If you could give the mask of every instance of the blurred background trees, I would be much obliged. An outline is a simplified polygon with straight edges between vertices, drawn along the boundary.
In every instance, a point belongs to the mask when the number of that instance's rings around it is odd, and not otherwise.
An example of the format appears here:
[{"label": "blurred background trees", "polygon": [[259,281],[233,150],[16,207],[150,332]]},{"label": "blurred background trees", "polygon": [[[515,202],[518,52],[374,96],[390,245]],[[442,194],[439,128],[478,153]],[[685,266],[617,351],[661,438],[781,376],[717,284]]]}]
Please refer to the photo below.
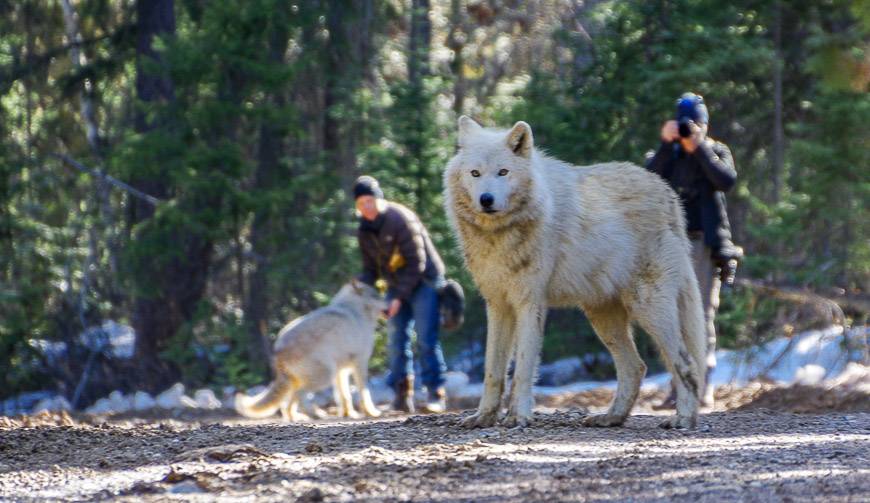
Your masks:
[{"label": "blurred background trees", "polygon": [[[825,0],[820,2],[672,0],[576,1],[416,0],[400,1],[156,0],[0,1],[0,398],[24,390],[55,386],[81,405],[115,387],[160,390],[179,379],[191,384],[252,384],[267,377],[270,339],[285,321],[323,304],[358,267],[354,218],[347,190],[357,174],[378,176],[388,195],[419,211],[454,275],[470,292],[468,322],[461,331],[444,336],[449,356],[482,342],[485,324],[482,304],[462,267],[441,208],[441,169],[454,150],[455,120],[462,112],[503,128],[522,118],[533,126],[538,146],[577,165],[609,160],[643,161],[680,93],[691,90],[704,95],[711,112],[711,135],[732,146],[740,178],[728,201],[736,239],[749,253],[741,275],[828,294],[863,295],[870,287],[870,94],[870,8],[866,1]],[[722,321],[725,345],[755,342],[786,322],[781,305],[744,287],[726,293]],[[554,312],[549,323],[544,360],[601,349],[578,313]],[[102,359],[80,334],[113,319],[136,329],[135,358],[123,360]],[[65,342],[70,356],[62,366],[48,363],[44,344]],[[108,174],[157,199],[156,203],[114,186],[96,172]],[[80,162],[89,173],[58,156]]]}]

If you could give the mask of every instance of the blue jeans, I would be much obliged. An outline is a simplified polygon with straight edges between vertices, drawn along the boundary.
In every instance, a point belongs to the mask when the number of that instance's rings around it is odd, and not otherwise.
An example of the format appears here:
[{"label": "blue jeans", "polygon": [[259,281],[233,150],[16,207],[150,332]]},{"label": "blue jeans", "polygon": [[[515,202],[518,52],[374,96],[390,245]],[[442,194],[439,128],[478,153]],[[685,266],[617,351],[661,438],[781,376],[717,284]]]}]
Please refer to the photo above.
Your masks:
[{"label": "blue jeans", "polygon": [[[421,363],[422,383],[430,390],[436,389],[444,384],[444,376],[446,365],[439,339],[440,316],[438,295],[436,289],[422,281],[419,286],[413,291],[410,299],[402,302],[400,310],[388,323],[389,375],[387,381],[390,387],[414,374],[411,334],[412,329],[416,331]],[[392,300],[392,295],[388,292],[387,299]]]}]

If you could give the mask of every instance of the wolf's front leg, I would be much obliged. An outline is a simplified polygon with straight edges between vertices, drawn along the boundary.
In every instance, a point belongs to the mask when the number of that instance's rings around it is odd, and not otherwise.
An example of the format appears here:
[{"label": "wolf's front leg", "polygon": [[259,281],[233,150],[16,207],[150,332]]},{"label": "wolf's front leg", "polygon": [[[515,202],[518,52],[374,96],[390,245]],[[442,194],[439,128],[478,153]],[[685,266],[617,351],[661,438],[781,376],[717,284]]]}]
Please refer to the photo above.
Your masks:
[{"label": "wolf's front leg", "polygon": [[487,316],[488,324],[485,360],[484,391],[476,413],[462,421],[461,425],[466,428],[485,427],[493,426],[496,422],[504,387],[507,365],[513,344],[514,334],[514,317],[511,309],[507,304],[487,302]]},{"label": "wolf's front leg", "polygon": [[517,332],[514,373],[507,413],[500,423],[505,427],[523,427],[528,425],[531,420],[534,401],[532,393],[532,386],[542,342],[544,324],[546,316],[546,307],[541,304],[532,304],[524,311],[518,314]]}]

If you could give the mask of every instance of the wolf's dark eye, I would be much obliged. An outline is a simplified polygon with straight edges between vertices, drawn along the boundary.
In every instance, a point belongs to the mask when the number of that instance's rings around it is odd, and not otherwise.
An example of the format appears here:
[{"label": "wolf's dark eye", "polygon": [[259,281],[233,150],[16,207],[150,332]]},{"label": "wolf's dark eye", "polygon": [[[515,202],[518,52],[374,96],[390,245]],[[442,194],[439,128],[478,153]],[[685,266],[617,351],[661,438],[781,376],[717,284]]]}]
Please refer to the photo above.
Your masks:
[{"label": "wolf's dark eye", "polygon": [[480,172],[477,170],[472,170],[471,173],[472,176],[475,177],[480,177]]},{"label": "wolf's dark eye", "polygon": [[501,169],[498,173],[499,176],[505,176],[508,174],[509,170],[505,169]]}]

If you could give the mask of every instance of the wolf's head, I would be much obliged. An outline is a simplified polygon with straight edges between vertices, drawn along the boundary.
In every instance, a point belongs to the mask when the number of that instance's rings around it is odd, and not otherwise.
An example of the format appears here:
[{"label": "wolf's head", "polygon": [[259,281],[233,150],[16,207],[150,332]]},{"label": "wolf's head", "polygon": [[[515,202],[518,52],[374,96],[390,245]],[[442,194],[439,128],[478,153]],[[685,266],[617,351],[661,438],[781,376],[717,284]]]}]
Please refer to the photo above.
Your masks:
[{"label": "wolf's head", "polygon": [[531,127],[525,122],[519,121],[509,130],[484,128],[467,116],[461,116],[458,122],[458,152],[448,164],[445,174],[445,183],[450,201],[462,215],[481,226],[490,227],[500,221],[509,220],[508,216],[528,204],[533,177],[532,166],[534,147]]},{"label": "wolf's head", "polygon": [[387,309],[388,305],[386,301],[375,288],[356,279],[352,279],[351,281],[344,285],[334,298],[332,303],[339,302],[349,302],[360,306],[363,311],[374,314],[376,316]]}]

